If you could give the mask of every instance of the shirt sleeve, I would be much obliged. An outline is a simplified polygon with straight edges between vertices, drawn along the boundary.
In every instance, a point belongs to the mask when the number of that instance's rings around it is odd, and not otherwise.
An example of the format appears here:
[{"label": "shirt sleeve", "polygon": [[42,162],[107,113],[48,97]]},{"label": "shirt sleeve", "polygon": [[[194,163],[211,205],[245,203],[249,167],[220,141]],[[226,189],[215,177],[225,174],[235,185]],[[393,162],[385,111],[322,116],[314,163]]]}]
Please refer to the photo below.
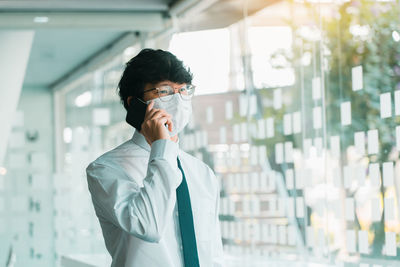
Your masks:
[{"label": "shirt sleeve", "polygon": [[106,162],[92,163],[86,169],[89,190],[91,193],[92,199],[97,215],[110,222],[125,231],[143,240],[150,242],[159,242],[165,228],[168,216],[172,216],[173,210],[176,200],[175,190],[182,181],[182,177],[177,166],[178,144],[170,140],[164,139],[160,139],[152,143],[147,172],[146,176],[143,181],[143,187],[139,187],[137,183],[131,178],[126,173],[122,168]]},{"label": "shirt sleeve", "polygon": [[221,233],[220,222],[219,218],[220,200],[220,190],[218,181],[213,171],[209,168],[208,168],[211,176],[215,184],[216,191],[215,196],[215,216],[214,220],[215,224],[215,233],[214,237],[212,254],[213,260],[212,258],[213,267],[225,267],[225,264],[223,248]]}]

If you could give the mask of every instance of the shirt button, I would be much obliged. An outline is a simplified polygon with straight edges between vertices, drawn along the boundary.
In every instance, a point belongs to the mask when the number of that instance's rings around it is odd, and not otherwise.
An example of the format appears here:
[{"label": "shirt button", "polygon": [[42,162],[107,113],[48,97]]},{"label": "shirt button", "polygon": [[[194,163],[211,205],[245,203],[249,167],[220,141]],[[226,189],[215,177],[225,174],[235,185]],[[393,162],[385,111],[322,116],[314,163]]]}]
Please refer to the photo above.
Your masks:
[{"label": "shirt button", "polygon": [[176,210],[175,214],[178,218],[178,212]]},{"label": "shirt button", "polygon": [[180,249],[183,250],[183,246],[181,244]]}]

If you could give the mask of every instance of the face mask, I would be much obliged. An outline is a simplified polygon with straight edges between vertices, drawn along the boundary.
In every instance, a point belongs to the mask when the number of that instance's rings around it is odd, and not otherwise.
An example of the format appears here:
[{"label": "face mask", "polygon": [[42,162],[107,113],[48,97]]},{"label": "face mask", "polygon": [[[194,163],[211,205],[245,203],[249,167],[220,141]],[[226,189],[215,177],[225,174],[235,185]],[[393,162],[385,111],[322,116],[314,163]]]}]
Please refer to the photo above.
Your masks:
[{"label": "face mask", "polygon": [[[191,100],[183,100],[179,94],[180,93],[175,93],[172,98],[168,101],[163,101],[159,98],[153,99],[154,103],[153,108],[162,109],[164,110],[172,116],[173,127],[172,132],[168,131],[171,137],[182,131],[189,121],[190,117],[192,113],[192,109]],[[151,100],[145,103],[149,104]],[[166,97],[161,97],[162,99]],[[171,96],[167,96],[167,98],[169,97]]]}]

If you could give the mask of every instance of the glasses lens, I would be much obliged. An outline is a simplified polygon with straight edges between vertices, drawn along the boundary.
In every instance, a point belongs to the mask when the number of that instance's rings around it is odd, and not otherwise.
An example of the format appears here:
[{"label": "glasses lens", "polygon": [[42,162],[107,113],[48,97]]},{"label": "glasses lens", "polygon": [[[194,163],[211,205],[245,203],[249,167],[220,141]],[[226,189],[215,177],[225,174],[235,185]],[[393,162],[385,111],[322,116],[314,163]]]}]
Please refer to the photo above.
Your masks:
[{"label": "glasses lens", "polygon": [[193,85],[188,85],[186,86],[187,94],[191,96],[193,95],[195,90],[195,86]]},{"label": "glasses lens", "polygon": [[168,100],[172,99],[174,92],[173,88],[169,86],[161,86],[158,91],[160,99],[163,101],[170,101]]},{"label": "glasses lens", "polygon": [[[173,97],[175,93],[175,91],[171,86],[167,85],[166,85],[158,88],[158,92],[160,100],[165,102],[171,100]],[[195,86],[191,85],[186,85],[186,86],[179,88],[178,91],[183,99],[186,100],[190,100],[194,93],[194,90]]]},{"label": "glasses lens", "polygon": [[192,85],[186,85],[186,86],[180,89],[181,94],[182,98],[182,99],[186,100],[190,100],[192,97],[194,93],[194,88],[196,88]]},{"label": "glasses lens", "polygon": [[183,87],[179,89],[179,93],[182,95],[187,95],[188,93],[186,86]]}]

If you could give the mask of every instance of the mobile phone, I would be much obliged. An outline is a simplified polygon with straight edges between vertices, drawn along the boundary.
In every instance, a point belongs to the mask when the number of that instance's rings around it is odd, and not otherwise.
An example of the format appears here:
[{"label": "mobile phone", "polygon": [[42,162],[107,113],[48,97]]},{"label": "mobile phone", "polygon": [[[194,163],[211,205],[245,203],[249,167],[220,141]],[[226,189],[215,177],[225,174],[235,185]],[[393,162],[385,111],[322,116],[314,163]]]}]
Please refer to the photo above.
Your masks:
[{"label": "mobile phone", "polygon": [[126,122],[135,128],[139,131],[141,130],[141,126],[144,120],[147,104],[146,104],[141,101],[136,97],[133,97],[131,101],[130,100],[130,105],[128,106],[126,118]]}]

